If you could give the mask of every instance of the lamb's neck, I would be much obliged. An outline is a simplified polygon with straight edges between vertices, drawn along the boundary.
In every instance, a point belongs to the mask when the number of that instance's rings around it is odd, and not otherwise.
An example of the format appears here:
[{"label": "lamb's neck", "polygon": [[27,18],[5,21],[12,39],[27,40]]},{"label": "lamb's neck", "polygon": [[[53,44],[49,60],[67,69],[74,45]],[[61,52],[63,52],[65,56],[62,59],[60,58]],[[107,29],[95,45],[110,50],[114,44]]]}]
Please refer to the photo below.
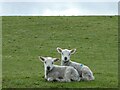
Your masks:
[{"label": "lamb's neck", "polygon": [[55,67],[54,65],[52,69],[52,70],[49,71],[45,69],[45,75],[47,79],[48,74],[53,71],[53,70]]},{"label": "lamb's neck", "polygon": [[69,66],[71,63],[70,59],[69,61],[66,62],[62,61],[61,65],[65,66]]}]

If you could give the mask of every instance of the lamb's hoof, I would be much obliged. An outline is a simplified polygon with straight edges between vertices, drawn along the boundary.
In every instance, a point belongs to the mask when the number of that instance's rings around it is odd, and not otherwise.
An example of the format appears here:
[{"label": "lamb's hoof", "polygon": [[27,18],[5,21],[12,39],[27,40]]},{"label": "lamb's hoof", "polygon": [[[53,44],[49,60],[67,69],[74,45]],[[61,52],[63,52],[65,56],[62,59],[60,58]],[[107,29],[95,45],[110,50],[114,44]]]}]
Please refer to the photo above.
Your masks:
[{"label": "lamb's hoof", "polygon": [[57,82],[57,80],[55,79],[53,79],[53,82]]},{"label": "lamb's hoof", "polygon": [[72,78],[71,81],[74,81]]},{"label": "lamb's hoof", "polygon": [[59,79],[63,79],[63,77],[58,77]]}]

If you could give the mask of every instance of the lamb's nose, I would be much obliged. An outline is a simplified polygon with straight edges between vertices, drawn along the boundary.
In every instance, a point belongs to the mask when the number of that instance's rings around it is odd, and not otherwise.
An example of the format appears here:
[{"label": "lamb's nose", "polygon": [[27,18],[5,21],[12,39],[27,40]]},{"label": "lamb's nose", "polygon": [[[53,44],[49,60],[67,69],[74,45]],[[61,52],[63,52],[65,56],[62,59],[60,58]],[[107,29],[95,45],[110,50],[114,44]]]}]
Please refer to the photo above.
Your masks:
[{"label": "lamb's nose", "polygon": [[66,60],[67,60],[67,57],[63,58]]},{"label": "lamb's nose", "polygon": [[50,66],[47,66],[47,70],[50,70]]}]

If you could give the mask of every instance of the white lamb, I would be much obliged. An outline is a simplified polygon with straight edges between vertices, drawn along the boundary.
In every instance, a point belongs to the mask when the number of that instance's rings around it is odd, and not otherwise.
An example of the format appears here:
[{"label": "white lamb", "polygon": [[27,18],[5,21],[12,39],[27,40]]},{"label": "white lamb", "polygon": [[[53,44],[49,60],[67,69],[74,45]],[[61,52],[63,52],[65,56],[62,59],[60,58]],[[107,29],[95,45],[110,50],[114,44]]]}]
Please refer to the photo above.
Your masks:
[{"label": "white lamb", "polygon": [[54,65],[53,62],[55,62],[59,60],[60,59],[49,57],[39,57],[39,59],[43,62],[44,62],[45,75],[45,79],[48,81],[52,81],[67,82],[76,81],[80,81],[80,78],[78,73],[77,70],[70,66],[62,66]]},{"label": "white lamb", "polygon": [[95,79],[93,75],[93,73],[88,66],[75,62],[74,62],[70,60],[70,55],[75,53],[76,49],[71,50],[65,49],[57,48],[57,50],[61,55],[61,65],[64,66],[71,66],[75,68],[78,72],[80,77],[81,77],[81,80],[88,80],[86,81],[94,80]]}]

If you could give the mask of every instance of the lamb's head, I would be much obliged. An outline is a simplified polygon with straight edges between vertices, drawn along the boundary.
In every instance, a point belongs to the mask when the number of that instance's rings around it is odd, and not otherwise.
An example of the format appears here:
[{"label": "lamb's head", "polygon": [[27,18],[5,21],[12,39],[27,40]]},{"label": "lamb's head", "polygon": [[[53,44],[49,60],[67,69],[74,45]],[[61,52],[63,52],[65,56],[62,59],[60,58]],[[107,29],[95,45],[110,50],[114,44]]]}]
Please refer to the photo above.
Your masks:
[{"label": "lamb's head", "polygon": [[70,60],[70,59],[71,54],[74,54],[76,50],[76,49],[69,50],[67,49],[62,49],[58,47],[57,50],[59,54],[60,52],[62,61],[66,62]]},{"label": "lamb's head", "polygon": [[55,62],[59,60],[60,59],[49,57],[43,57],[41,56],[39,57],[40,59],[44,64],[44,66],[45,70],[49,71],[52,70],[54,65],[52,64]]}]

